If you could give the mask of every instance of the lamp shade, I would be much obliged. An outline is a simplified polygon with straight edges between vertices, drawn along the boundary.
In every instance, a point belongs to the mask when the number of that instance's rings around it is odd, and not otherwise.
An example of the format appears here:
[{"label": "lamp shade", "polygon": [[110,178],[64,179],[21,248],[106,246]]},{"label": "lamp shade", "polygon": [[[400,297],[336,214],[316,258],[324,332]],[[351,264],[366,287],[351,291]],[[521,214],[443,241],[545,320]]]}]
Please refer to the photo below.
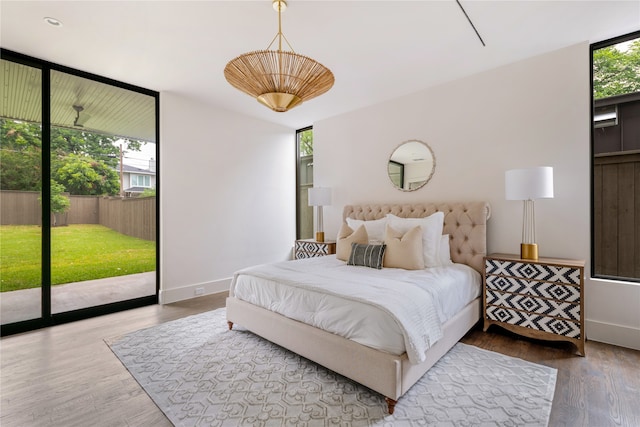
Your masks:
[{"label": "lamp shade", "polygon": [[314,187],[308,189],[308,206],[329,206],[331,203],[331,189],[326,187]]},{"label": "lamp shade", "polygon": [[[229,62],[224,69],[224,75],[229,84],[243,92],[257,99],[260,103],[277,112],[285,112],[307,100],[311,99],[324,93],[331,89],[334,83],[334,75],[328,68],[311,58],[294,52],[289,44],[290,51],[282,51],[282,41],[290,44],[282,32],[281,19],[281,14],[287,7],[287,2],[283,0],[273,0],[272,5],[278,13],[278,32],[266,50],[258,50],[242,54]],[[279,49],[271,51],[271,47],[277,39]]]},{"label": "lamp shade", "polygon": [[531,200],[543,198],[554,198],[553,181],[553,167],[535,167],[526,169],[513,169],[505,172],[505,196],[506,200]]}]

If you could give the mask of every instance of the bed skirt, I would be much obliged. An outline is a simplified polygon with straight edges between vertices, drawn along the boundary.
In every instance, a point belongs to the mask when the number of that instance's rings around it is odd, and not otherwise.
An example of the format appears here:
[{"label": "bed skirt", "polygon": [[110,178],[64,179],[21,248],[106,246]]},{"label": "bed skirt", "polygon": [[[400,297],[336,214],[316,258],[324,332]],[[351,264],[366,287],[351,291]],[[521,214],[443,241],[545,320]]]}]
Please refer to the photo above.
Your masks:
[{"label": "bed skirt", "polygon": [[242,326],[262,337],[359,383],[385,396],[391,414],[396,401],[414,384],[480,320],[481,298],[475,299],[443,326],[444,336],[426,352],[426,360],[418,364],[411,364],[406,354],[396,355],[376,350],[339,336],[291,319],[230,296],[226,301],[228,322]]}]

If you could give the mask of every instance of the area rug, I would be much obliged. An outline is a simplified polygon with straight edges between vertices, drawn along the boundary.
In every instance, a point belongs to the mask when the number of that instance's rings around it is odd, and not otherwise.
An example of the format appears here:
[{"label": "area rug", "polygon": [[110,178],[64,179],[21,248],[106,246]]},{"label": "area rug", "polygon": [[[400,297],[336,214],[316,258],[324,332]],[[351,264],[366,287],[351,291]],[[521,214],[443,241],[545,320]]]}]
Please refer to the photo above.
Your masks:
[{"label": "area rug", "polygon": [[457,344],[422,377],[398,402],[393,415],[388,414],[383,396],[259,337],[235,325],[232,331],[227,329],[225,309],[218,309],[134,332],[112,340],[105,340],[115,354],[172,423],[177,426],[353,426],[547,426],[556,382],[557,370],[461,343]]}]

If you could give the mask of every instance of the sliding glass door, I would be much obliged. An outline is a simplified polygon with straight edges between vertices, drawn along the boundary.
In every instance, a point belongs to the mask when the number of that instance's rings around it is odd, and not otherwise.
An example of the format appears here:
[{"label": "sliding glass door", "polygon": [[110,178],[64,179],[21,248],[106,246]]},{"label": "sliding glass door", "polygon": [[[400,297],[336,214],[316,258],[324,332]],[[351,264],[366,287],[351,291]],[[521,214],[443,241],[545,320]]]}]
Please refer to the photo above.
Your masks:
[{"label": "sliding glass door", "polygon": [[[0,104],[0,305],[0,319],[2,324],[28,321],[40,318],[42,313],[42,252],[43,230],[41,226],[41,204],[39,200],[42,184],[42,104],[41,100],[42,70],[33,66],[1,60],[0,86],[6,91]],[[19,121],[18,117],[33,117],[33,122]]]},{"label": "sliding glass door", "polygon": [[158,93],[145,90],[33,59],[34,67],[26,64],[23,56],[2,53],[2,88],[8,88],[0,114],[2,128],[1,189],[0,262],[2,330],[3,335],[157,302],[157,225]]},{"label": "sliding glass door", "polygon": [[[51,206],[51,281],[52,313],[59,313],[148,296],[156,294],[155,266],[156,262],[155,204],[156,198],[149,178],[155,179],[155,168],[151,167],[155,154],[155,97],[63,72],[51,70],[51,131],[50,160]],[[131,180],[132,176],[148,177],[148,185],[144,187]],[[135,169],[129,164],[132,157],[144,163]]]}]

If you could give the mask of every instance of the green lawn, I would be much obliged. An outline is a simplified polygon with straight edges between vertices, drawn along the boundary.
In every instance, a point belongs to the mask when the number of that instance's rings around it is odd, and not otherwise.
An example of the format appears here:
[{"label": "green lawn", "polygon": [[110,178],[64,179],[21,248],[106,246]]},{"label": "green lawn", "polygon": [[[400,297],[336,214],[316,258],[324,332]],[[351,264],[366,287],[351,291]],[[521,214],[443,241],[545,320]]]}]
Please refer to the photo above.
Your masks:
[{"label": "green lawn", "polygon": [[[75,282],[154,271],[156,254],[154,242],[126,236],[101,225],[71,225],[52,228],[52,285]],[[41,286],[41,228],[37,226],[0,226],[0,292],[39,287]]]}]

